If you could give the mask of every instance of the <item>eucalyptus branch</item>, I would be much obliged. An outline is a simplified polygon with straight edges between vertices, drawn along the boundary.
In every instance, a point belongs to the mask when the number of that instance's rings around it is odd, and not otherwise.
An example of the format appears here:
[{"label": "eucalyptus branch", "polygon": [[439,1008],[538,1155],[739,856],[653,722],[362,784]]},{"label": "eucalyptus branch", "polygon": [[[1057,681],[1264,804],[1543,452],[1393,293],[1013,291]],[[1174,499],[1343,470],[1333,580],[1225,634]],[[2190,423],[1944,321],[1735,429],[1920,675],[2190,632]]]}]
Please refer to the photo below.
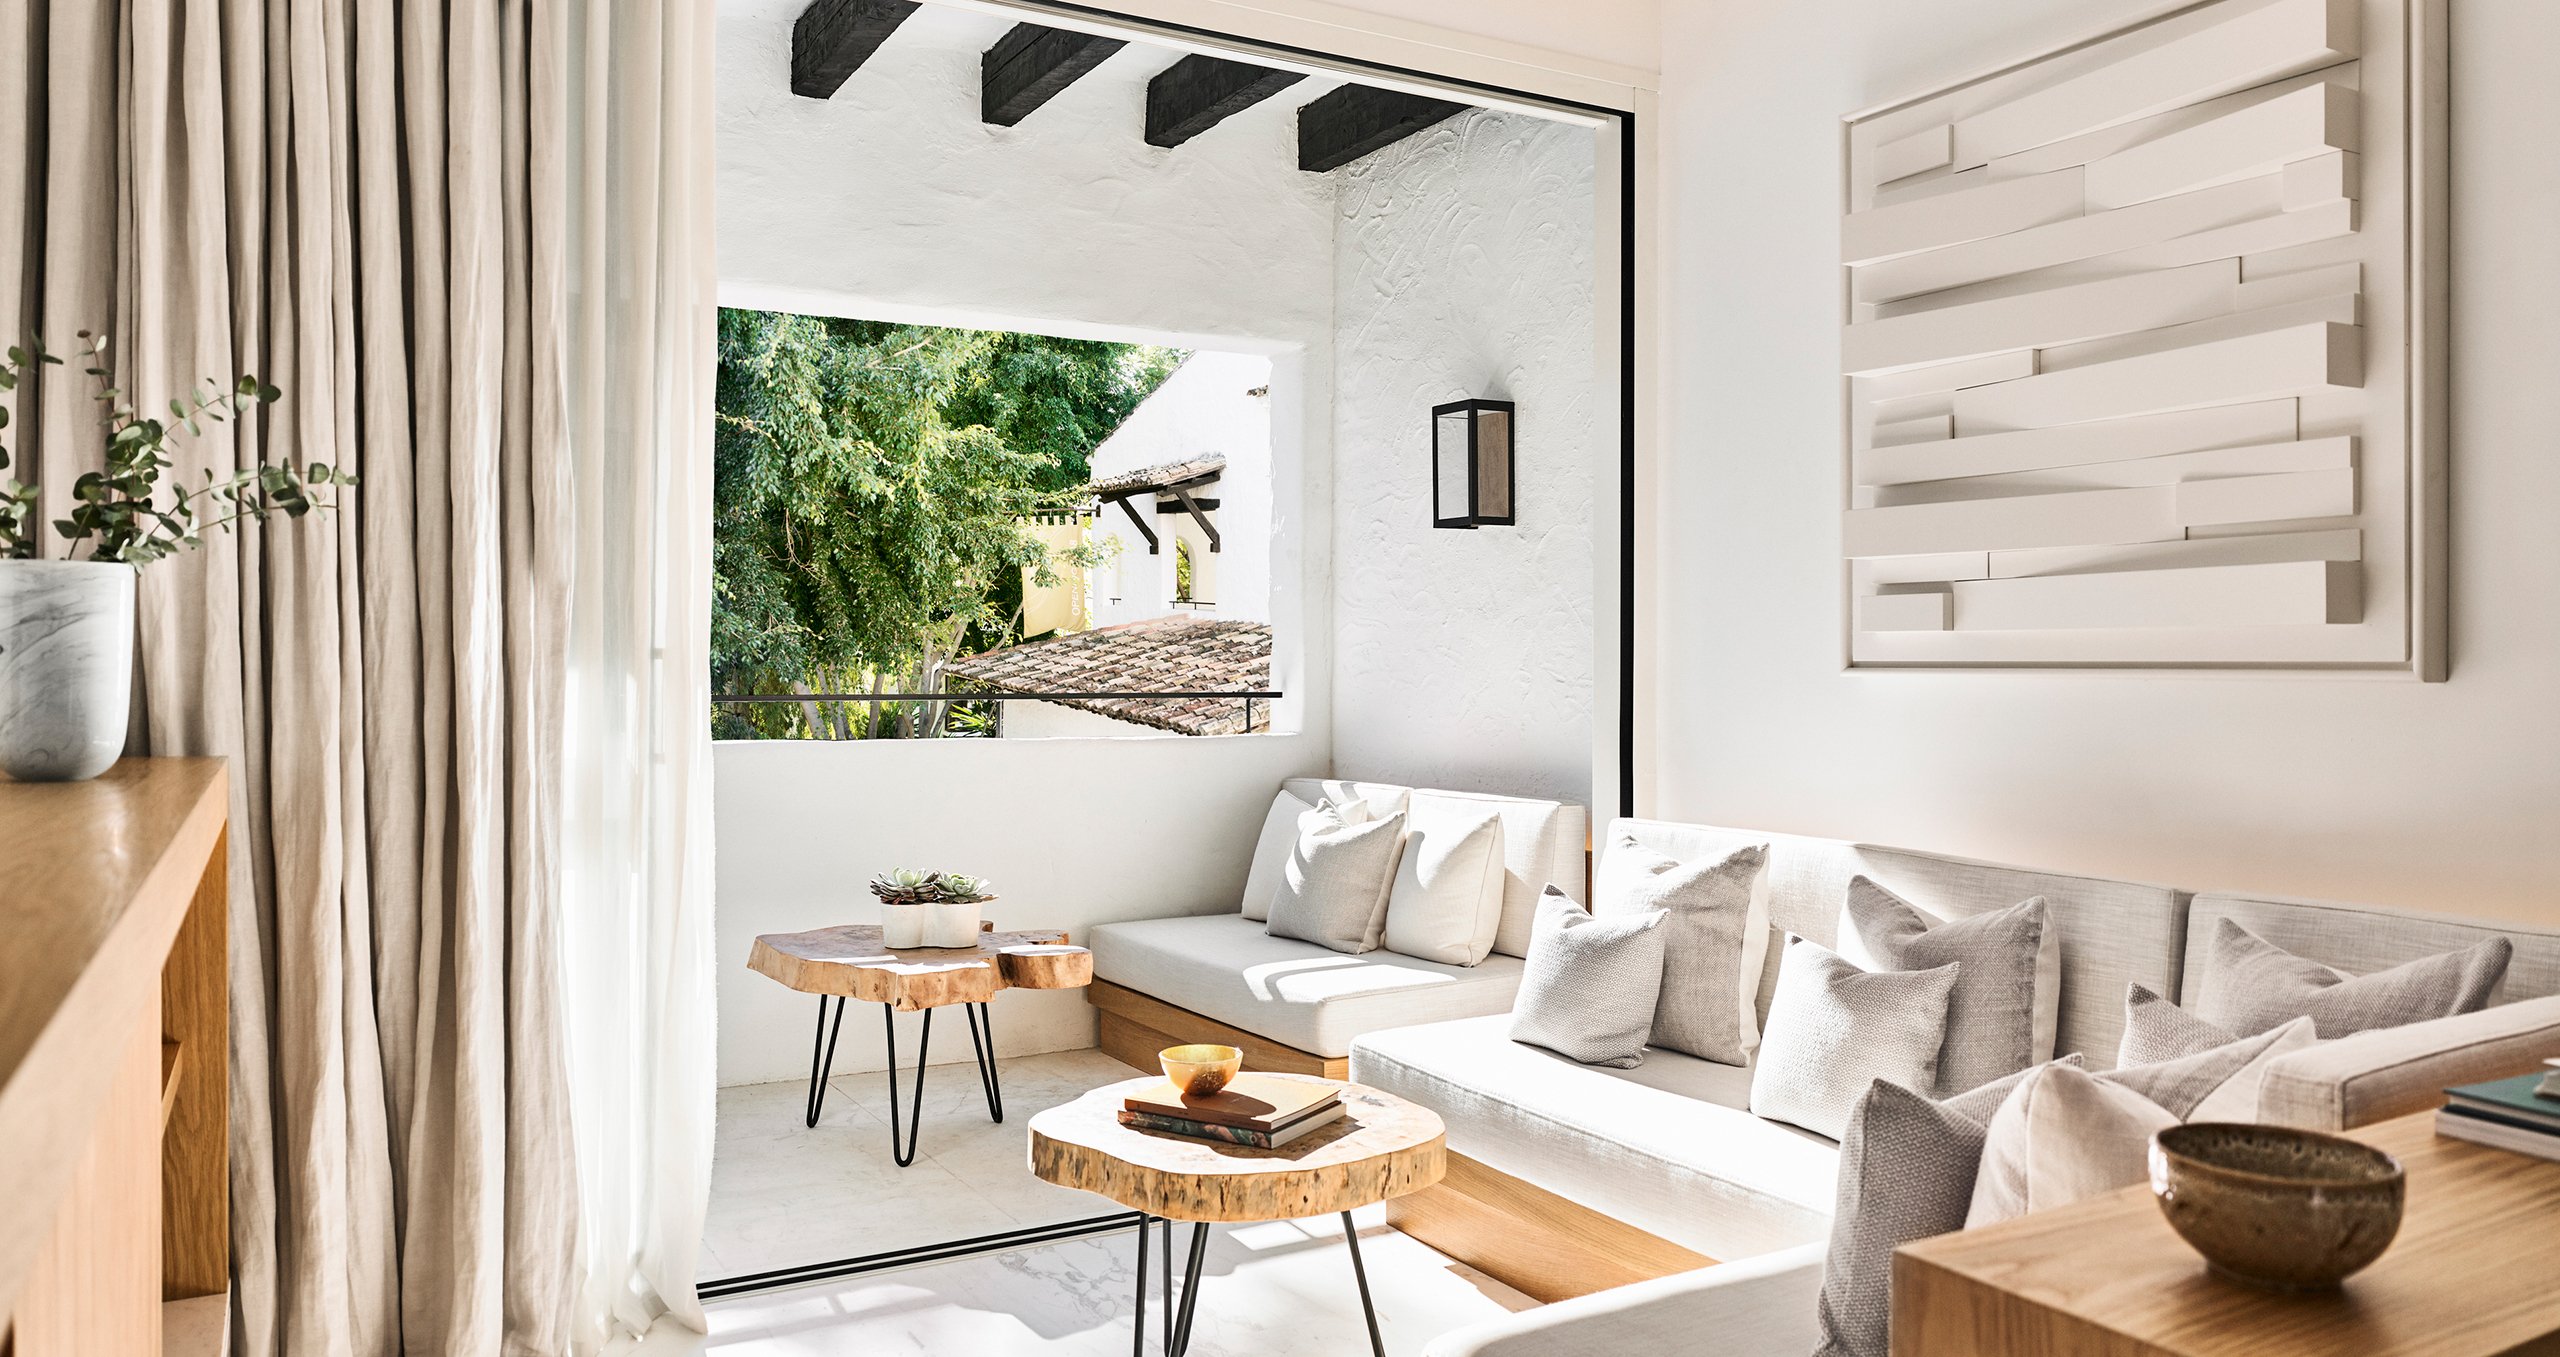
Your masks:
[{"label": "eucalyptus branch", "polygon": [[[291,518],[337,507],[336,500],[314,492],[356,483],[354,477],[317,460],[302,468],[261,459],[226,476],[207,472],[204,485],[190,488],[173,477],[168,506],[161,505],[160,482],[176,467],[169,450],[174,426],[201,438],[204,421],[225,422],[278,399],[280,390],[245,373],[226,389],[206,384],[169,401],[169,422],[139,414],[114,383],[107,337],[83,330],[83,373],[92,379],[106,441],[105,467],[75,478],[71,491],[74,506],[52,525],[75,558],[85,544],[88,560],[141,565],[202,544],[206,530],[229,531],[234,524],[280,512]],[[33,558],[37,547],[36,486],[0,481],[0,557]],[[21,376],[40,365],[63,363],[32,338],[26,347],[12,347],[0,372],[0,392],[15,389]],[[0,471],[8,467],[7,449],[0,447]],[[0,427],[5,427],[7,411],[0,407]]]}]

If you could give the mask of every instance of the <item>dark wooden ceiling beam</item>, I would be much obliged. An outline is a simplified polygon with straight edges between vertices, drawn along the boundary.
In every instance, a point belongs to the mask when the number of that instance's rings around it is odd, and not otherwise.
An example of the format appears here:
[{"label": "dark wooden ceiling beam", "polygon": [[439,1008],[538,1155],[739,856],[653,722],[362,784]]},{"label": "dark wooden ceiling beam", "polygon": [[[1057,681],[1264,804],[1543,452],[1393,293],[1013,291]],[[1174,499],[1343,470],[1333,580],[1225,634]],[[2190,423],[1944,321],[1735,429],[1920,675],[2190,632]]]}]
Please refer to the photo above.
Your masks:
[{"label": "dark wooden ceiling beam", "polygon": [[1467,110],[1467,105],[1351,83],[1303,105],[1299,114],[1299,168],[1304,171],[1325,171],[1335,169]]},{"label": "dark wooden ceiling beam", "polygon": [[1176,147],[1236,113],[1305,78],[1299,73],[1196,54],[1185,57],[1153,78],[1148,87],[1145,139],[1151,146]]},{"label": "dark wooden ceiling beam", "polygon": [[1126,43],[1121,40],[1085,33],[1020,23],[983,54],[982,61],[982,120],[988,124],[1014,126]]},{"label": "dark wooden ceiling beam", "polygon": [[791,89],[798,96],[820,99],[830,98],[897,28],[920,7],[916,0],[816,0],[804,10],[793,27]]}]

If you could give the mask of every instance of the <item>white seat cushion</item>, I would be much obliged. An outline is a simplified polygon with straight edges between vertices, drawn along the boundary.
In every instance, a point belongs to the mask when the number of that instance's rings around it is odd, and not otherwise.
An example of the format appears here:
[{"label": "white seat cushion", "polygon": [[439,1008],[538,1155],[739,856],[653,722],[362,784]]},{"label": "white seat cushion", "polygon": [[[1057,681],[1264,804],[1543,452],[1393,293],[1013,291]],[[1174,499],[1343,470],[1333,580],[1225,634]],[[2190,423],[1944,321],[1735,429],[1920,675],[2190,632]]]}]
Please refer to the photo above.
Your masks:
[{"label": "white seat cushion", "polygon": [[1352,1045],[1351,1078],[1431,1107],[1445,1119],[1451,1150],[1722,1262],[1826,1239],[1834,1196],[1839,1147],[1824,1138],[1749,1114],[1750,1071],[1654,1047],[1635,1070],[1584,1066],[1508,1038],[1509,1017],[1501,1015],[1368,1034]]},{"label": "white seat cushion", "polygon": [[1382,951],[1348,955],[1313,943],[1265,934],[1264,924],[1230,913],[1096,925],[1088,939],[1096,977],[1309,1053],[1337,1059],[1348,1054],[1353,1037],[1378,1029],[1488,1014],[1507,1016],[1520,983],[1523,961],[1497,954],[1472,967],[1449,966]]}]

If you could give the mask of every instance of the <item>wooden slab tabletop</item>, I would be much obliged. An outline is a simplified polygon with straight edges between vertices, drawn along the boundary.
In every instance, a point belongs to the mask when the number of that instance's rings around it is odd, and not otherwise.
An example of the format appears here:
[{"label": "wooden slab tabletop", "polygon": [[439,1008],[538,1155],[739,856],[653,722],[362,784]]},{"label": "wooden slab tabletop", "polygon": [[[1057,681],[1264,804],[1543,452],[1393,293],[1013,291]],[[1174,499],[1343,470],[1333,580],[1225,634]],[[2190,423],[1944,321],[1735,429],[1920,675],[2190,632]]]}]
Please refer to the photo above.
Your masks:
[{"label": "wooden slab tabletop", "polygon": [[1055,930],[1006,931],[982,930],[974,947],[890,949],[882,945],[878,925],[846,925],[756,937],[748,967],[797,991],[892,1004],[905,1012],[952,1004],[984,1002],[1001,988],[1071,989],[1091,982],[1091,955],[1083,948],[1066,946],[1066,933]]},{"label": "wooden slab tabletop", "polygon": [[2312,1357],[2449,1357],[2560,1350],[2560,1164],[2435,1135],[2429,1111],[2345,1133],[2398,1156],[2408,1173],[2404,1222],[2386,1254],[2335,1292],[2281,1296],[2219,1280],[2170,1228],[2146,1185],[2001,1223],[1904,1245],[1894,1256],[1892,1350],[1896,1356],[2081,1353],[2151,1357]]},{"label": "wooden slab tabletop", "polygon": [[1031,1162],[1034,1173],[1045,1181],[1096,1193],[1147,1214],[1193,1222],[1261,1222],[1334,1214],[1414,1192],[1437,1183],[1446,1171],[1445,1129],[1440,1117],[1427,1108],[1365,1086],[1298,1075],[1273,1076],[1338,1085],[1347,1113],[1334,1124],[1274,1150],[1125,1127],[1115,1119],[1127,1094],[1162,1083],[1159,1075],[1109,1085],[1036,1115],[1031,1122]]}]

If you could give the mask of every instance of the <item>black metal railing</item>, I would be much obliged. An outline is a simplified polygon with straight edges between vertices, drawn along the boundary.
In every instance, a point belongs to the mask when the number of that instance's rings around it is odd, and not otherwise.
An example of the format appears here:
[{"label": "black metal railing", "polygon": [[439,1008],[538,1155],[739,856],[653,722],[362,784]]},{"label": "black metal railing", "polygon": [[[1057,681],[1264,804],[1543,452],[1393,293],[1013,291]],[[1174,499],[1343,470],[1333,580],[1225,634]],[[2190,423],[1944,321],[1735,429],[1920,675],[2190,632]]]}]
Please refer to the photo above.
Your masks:
[{"label": "black metal railing", "polygon": [[900,703],[915,702],[966,703],[1026,701],[1165,700],[1237,699],[1243,703],[1244,733],[1252,733],[1255,703],[1276,700],[1285,695],[1276,690],[1191,690],[1183,691],[1072,691],[1025,693],[980,691],[950,691],[923,693],[816,693],[713,695],[713,704]]}]

